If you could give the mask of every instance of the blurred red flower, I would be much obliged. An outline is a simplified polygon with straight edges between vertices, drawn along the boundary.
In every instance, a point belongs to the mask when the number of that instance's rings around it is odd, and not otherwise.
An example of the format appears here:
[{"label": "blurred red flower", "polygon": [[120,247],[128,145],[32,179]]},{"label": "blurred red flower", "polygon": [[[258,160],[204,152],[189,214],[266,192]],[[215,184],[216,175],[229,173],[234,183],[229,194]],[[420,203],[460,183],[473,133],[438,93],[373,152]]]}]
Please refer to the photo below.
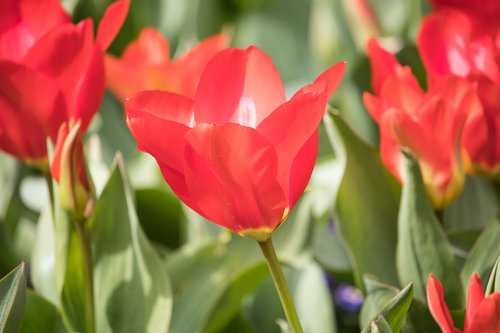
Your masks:
[{"label": "blurred red flower", "polygon": [[227,47],[229,39],[224,35],[217,35],[203,41],[177,59],[171,61],[168,42],[159,31],[153,28],[145,28],[141,32],[137,40],[129,45],[124,52],[121,58],[116,58],[110,55],[106,56],[106,70],[107,82],[110,90],[121,100],[143,90],[164,90],[184,95],[193,98],[203,69],[210,59],[219,51]]},{"label": "blurred red flower", "polygon": [[[473,273],[470,280],[465,312],[464,333],[500,333],[500,292],[495,292],[487,297],[485,294],[479,276],[475,273]],[[427,299],[429,307],[431,313],[443,332],[448,333],[460,333],[463,332],[456,328],[444,299],[444,294],[443,287],[440,281],[431,273],[427,282]]]},{"label": "blurred red flower", "polygon": [[0,149],[28,163],[45,164],[47,156],[46,139],[50,138],[55,143],[59,127],[63,122],[71,120],[80,120],[83,132],[99,107],[105,88],[104,64],[103,54],[121,27],[129,7],[129,0],[124,0],[114,3],[109,7],[100,23],[95,41],[92,20],[89,18],[75,25],[71,23],[70,19],[56,0],[30,0],[12,1],[8,0],[1,3],[0,8]]},{"label": "blurred red flower", "polygon": [[484,121],[478,120],[475,126],[464,129],[464,144],[468,154],[475,168],[497,176],[500,174],[500,20],[500,2],[494,0],[478,2],[462,0],[463,1],[435,0],[434,4],[437,11],[425,17],[421,24],[418,39],[418,48],[428,73],[430,82],[438,80],[445,76],[453,75],[465,78],[478,84],[478,92],[484,111]]},{"label": "blurred red flower", "polygon": [[435,208],[444,208],[461,190],[464,183],[464,158],[462,146],[462,130],[471,125],[471,115],[482,114],[482,109],[476,94],[476,87],[465,80],[454,77],[449,77],[431,85],[428,91],[424,92],[411,72],[410,68],[400,65],[394,56],[380,47],[376,40],[372,39],[368,44],[368,52],[372,67],[372,86],[374,94],[364,93],[363,98],[365,106],[380,128],[380,146],[382,161],[398,179],[403,180],[403,170],[402,155],[398,146],[407,147],[417,156],[428,194]]},{"label": "blurred red flower", "polygon": [[336,88],[344,72],[345,63],[338,63],[319,76],[314,83],[299,90],[290,100],[286,101],[284,88],[280,77],[270,58],[255,46],[244,49],[227,49],[220,52],[210,61],[203,71],[194,99],[173,93],[157,91],[143,91],[131,98],[125,103],[128,126],[136,138],[139,149],[155,157],[166,181],[183,202],[204,217],[241,235],[264,241],[285,219],[307,185],[315,163],[318,141],[317,129],[325,110],[327,100]]}]

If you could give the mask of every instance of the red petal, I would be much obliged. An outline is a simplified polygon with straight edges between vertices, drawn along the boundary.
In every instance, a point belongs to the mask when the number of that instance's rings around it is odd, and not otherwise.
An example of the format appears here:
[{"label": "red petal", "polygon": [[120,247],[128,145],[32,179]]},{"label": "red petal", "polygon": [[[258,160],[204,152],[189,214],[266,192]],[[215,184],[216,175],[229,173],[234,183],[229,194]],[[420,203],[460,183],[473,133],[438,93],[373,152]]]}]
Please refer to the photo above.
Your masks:
[{"label": "red petal", "polygon": [[83,123],[88,124],[101,101],[105,86],[100,48],[94,44],[92,23],[90,19],[82,22],[77,25],[65,25],[53,30],[38,42],[27,55],[25,61],[29,66],[34,68],[57,81],[59,87],[64,93],[69,110],[68,117],[82,117]]},{"label": "red petal", "polygon": [[495,293],[485,298],[481,303],[476,311],[471,323],[468,332],[467,330],[464,332],[471,333],[500,333],[500,293],[496,292]]},{"label": "red petal", "polygon": [[481,281],[478,275],[474,272],[471,277],[469,284],[469,286],[466,304],[466,310],[464,327],[464,331],[469,331],[471,323],[483,300],[484,300],[485,296]]},{"label": "red petal", "polygon": [[119,97],[122,101],[140,91],[145,90],[157,89],[162,90],[169,90],[165,83],[169,78],[164,75],[164,66],[169,63],[170,58],[168,41],[163,36],[160,31],[153,28],[146,28],[141,31],[137,40],[129,44],[123,54],[121,59],[110,56],[106,56],[106,74],[108,86],[113,93]]},{"label": "red petal", "polygon": [[118,33],[124,22],[128,12],[130,5],[130,0],[120,0],[111,4],[107,9],[99,24],[96,41],[99,43],[102,50],[106,50],[112,42]]},{"label": "red petal", "polygon": [[455,328],[449,311],[444,299],[444,294],[443,287],[440,281],[431,273],[428,278],[426,290],[428,305],[431,313],[438,324],[444,333],[448,333],[461,332]]},{"label": "red petal", "polygon": [[59,91],[49,79],[32,70],[21,65],[9,62],[0,62],[0,109],[0,147],[4,150],[20,159],[27,160],[43,159],[47,157],[46,144],[46,138],[49,137],[55,141],[58,128],[65,118],[65,108],[63,99]]},{"label": "red petal", "polygon": [[185,141],[184,137],[189,128],[187,124],[183,121],[192,118],[192,101],[183,96],[160,91],[144,91],[129,99],[125,105],[128,126],[136,139],[139,149],[152,155],[156,159],[167,182],[178,196],[188,205],[195,206],[192,201],[184,177],[184,159]]},{"label": "red petal", "polygon": [[472,70],[470,60],[466,50],[470,37],[470,23],[466,16],[459,11],[451,10],[444,10],[437,13],[426,16],[422,22],[418,37],[418,46],[420,54],[427,70],[433,75],[441,75],[452,74],[464,77],[468,75]]},{"label": "red petal", "polygon": [[318,83],[321,81],[325,81],[326,87],[324,94],[327,101],[334,92],[341,81],[345,71],[346,63],[344,62],[339,62],[332,66],[321,74],[318,77],[313,83]]},{"label": "red petal", "polygon": [[207,64],[201,77],[195,99],[195,118],[198,123],[224,123],[231,122],[254,128],[274,110],[285,101],[285,93],[281,79],[270,58],[256,47],[250,47],[245,50],[237,49],[227,49],[220,52]]},{"label": "red petal", "polygon": [[[272,144],[278,155],[279,164],[278,169],[278,180],[282,187],[289,201],[292,196],[290,192],[294,193],[293,198],[297,196],[296,194],[299,189],[290,187],[291,169],[293,163],[298,153],[314,133],[317,129],[322,119],[325,109],[325,103],[324,94],[325,88],[324,80],[320,82],[307,87],[309,93],[304,93],[300,91],[289,101],[285,103],[260,123],[256,130],[260,133]],[[315,152],[317,148],[307,145],[308,149],[313,149],[303,155],[309,158],[315,160]],[[308,174],[310,170],[303,170],[304,175]],[[311,161],[304,161],[304,165],[309,165]],[[295,184],[303,184],[302,180]],[[295,170],[296,175],[300,170]]]},{"label": "red petal", "polygon": [[198,212],[210,220],[238,233],[242,233],[250,229],[267,229],[272,230],[278,226],[282,219],[287,203],[282,189],[277,180],[278,159],[272,146],[257,132],[251,128],[233,124],[216,125],[212,124],[199,124],[185,136],[188,143],[186,147],[186,180],[193,200],[199,207]]},{"label": "red petal", "polygon": [[228,43],[228,37],[225,35],[217,35],[203,41],[195,46],[195,47],[170,64],[166,69],[166,78],[169,82],[168,86],[175,92],[194,98],[203,70],[211,59],[220,51],[227,47]]},{"label": "red petal", "polygon": [[291,210],[304,191],[309,181],[315,165],[318,148],[318,131],[316,130],[313,134],[304,144],[295,156],[290,169],[290,176],[289,206]]}]

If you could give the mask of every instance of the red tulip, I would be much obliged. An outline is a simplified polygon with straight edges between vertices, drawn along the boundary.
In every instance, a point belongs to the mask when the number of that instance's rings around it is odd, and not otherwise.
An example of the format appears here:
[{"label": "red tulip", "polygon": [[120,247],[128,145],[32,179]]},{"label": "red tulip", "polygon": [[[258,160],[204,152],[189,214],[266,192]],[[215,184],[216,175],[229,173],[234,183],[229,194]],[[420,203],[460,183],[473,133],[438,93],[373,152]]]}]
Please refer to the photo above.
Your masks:
[{"label": "red tulip", "polygon": [[171,91],[193,98],[203,69],[210,59],[218,52],[227,47],[228,41],[226,35],[218,35],[207,39],[202,42],[176,60],[171,61],[168,42],[158,30],[151,28],[146,28],[141,31],[138,40],[130,44],[124,52],[121,59],[108,55],[106,59],[106,68],[108,87],[121,100],[143,90],[153,89]]},{"label": "red tulip", "polygon": [[435,1],[439,10],[423,19],[418,38],[418,47],[431,82],[439,80],[443,77],[453,75],[465,78],[478,84],[478,92],[484,111],[483,116],[474,115],[474,126],[464,129],[464,145],[468,155],[475,169],[483,170],[493,175],[500,175],[500,101],[498,97],[500,93],[500,23],[498,19],[500,12],[500,6],[498,1],[484,1],[479,6],[476,2],[468,1],[459,1],[451,8],[451,1]]},{"label": "red tulip", "polygon": [[327,101],[340,81],[345,67],[345,63],[339,63],[326,71],[312,84],[304,87],[287,102],[281,79],[270,58],[256,47],[244,49],[226,49],[217,54],[204,69],[194,99],[173,93],[157,91],[144,91],[130,98],[125,104],[128,126],[136,138],[139,149],[155,157],[166,181],[183,202],[206,218],[235,232],[262,241],[268,239],[273,231],[287,216],[308,183],[316,158],[318,137],[317,128],[324,113]]},{"label": "red tulip", "polygon": [[407,147],[417,156],[428,194],[435,208],[443,208],[461,191],[464,181],[464,158],[462,146],[462,130],[471,124],[468,119],[470,114],[483,113],[476,94],[476,87],[462,79],[451,77],[432,84],[427,93],[422,90],[408,67],[401,66],[393,55],[381,48],[373,38],[367,46],[372,67],[372,84],[375,95],[366,92],[363,96],[364,103],[372,117],[379,124],[381,142],[380,146],[382,161],[397,178],[403,180],[403,170],[402,155],[398,146]]},{"label": "red tulip", "polygon": [[[487,297],[485,294],[480,279],[476,273],[473,273],[470,280],[465,313],[464,333],[500,333],[500,292],[495,292]],[[443,332],[448,333],[461,333],[461,331],[455,327],[449,311],[444,299],[443,287],[440,281],[431,273],[429,276],[427,284],[427,300],[431,313]]]},{"label": "red tulip", "polygon": [[60,125],[65,121],[80,120],[84,131],[98,108],[105,89],[103,53],[118,31],[126,15],[129,4],[128,0],[118,1],[110,6],[101,21],[95,41],[92,20],[87,19],[75,25],[69,22],[69,18],[56,1],[48,0],[39,1],[29,0],[2,2],[0,18],[0,149],[5,151],[29,163],[46,163],[47,154],[46,145],[47,137],[55,142]]}]

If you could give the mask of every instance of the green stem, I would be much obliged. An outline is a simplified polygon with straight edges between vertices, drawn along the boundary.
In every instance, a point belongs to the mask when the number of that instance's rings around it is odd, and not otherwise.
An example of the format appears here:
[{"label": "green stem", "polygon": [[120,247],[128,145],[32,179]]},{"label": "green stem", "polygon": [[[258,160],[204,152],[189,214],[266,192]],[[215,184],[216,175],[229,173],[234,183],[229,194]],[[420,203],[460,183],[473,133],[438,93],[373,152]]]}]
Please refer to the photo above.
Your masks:
[{"label": "green stem", "polygon": [[93,272],[92,257],[89,234],[85,229],[83,221],[76,221],[75,224],[77,234],[81,248],[81,252],[83,257],[83,266],[85,297],[85,333],[95,333],[94,302],[94,295]]},{"label": "green stem", "polygon": [[263,242],[258,242],[266,261],[271,274],[283,308],[290,327],[294,333],[301,333],[303,332],[288,286],[284,275],[274,249],[271,238]]}]

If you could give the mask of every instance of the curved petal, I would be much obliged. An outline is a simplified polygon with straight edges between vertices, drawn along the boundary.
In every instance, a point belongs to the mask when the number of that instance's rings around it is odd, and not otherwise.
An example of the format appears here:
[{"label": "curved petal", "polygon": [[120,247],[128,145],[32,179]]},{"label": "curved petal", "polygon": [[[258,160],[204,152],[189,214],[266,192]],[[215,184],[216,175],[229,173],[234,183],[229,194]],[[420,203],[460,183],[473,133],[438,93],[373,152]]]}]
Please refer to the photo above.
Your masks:
[{"label": "curved petal", "polygon": [[231,48],[219,52],[206,66],[201,76],[195,99],[195,118],[198,123],[214,123],[221,124],[230,122],[254,128],[274,110],[285,101],[285,93],[281,79],[270,58],[256,47],[250,47],[244,50]]},{"label": "curved petal", "polygon": [[480,279],[478,275],[474,272],[471,277],[469,284],[469,286],[466,304],[466,309],[464,327],[464,331],[468,332],[471,327],[471,323],[473,319],[481,304],[485,297],[484,290]]},{"label": "curved petal", "polygon": [[120,0],[111,4],[107,9],[99,24],[97,34],[96,40],[99,44],[102,50],[106,50],[112,42],[118,33],[124,22],[128,12],[130,5],[130,0]]},{"label": "curved petal", "polygon": [[186,179],[190,193],[199,208],[198,212],[208,219],[233,231],[243,235],[257,230],[264,231],[268,236],[280,224],[288,204],[282,189],[277,180],[278,157],[272,146],[257,132],[253,129],[235,124],[218,125],[214,124],[200,124],[186,134],[186,139],[188,143],[186,147]]},{"label": "curved petal", "polygon": [[444,333],[460,333],[460,331],[455,328],[449,311],[444,299],[444,294],[443,287],[440,281],[431,273],[428,279],[426,289],[427,298],[429,309],[432,315]]},{"label": "curved petal", "polygon": [[186,97],[165,92],[153,91],[146,91],[138,94],[127,101],[125,105],[127,116],[127,123],[136,140],[139,149],[152,155],[157,161],[165,179],[175,193],[189,206],[195,206],[191,199],[184,176],[185,163],[184,159],[185,141],[184,137],[190,127],[182,120],[192,117],[192,102]]},{"label": "curved petal", "polygon": [[168,86],[175,92],[194,98],[203,70],[211,59],[220,51],[227,47],[229,41],[226,35],[221,34],[205,39],[179,58],[167,66],[165,75],[168,77],[164,78],[169,81]]},{"label": "curved petal", "polygon": [[[112,92],[122,101],[140,91],[151,89],[168,90],[164,82],[169,79],[164,75],[164,66],[169,63],[170,57],[168,41],[163,36],[161,32],[153,28],[144,28],[140,33],[138,39],[127,46],[121,58],[116,58],[107,54],[105,60],[107,84]],[[151,74],[155,79],[151,79]]]},{"label": "curved petal", "polygon": [[65,120],[65,108],[64,101],[60,92],[51,80],[22,65],[9,62],[0,62],[0,102],[0,148],[25,161],[44,159],[47,157],[46,140],[48,136],[55,142],[59,125]]},{"label": "curved petal", "polygon": [[4,0],[0,2],[0,59],[20,62],[33,44],[42,36],[56,26],[70,22],[69,16],[65,13],[58,0]]},{"label": "curved petal", "polygon": [[315,165],[318,148],[318,131],[316,130],[313,134],[304,144],[300,149],[293,160],[290,170],[289,183],[289,198],[288,198],[290,210],[291,210],[304,191],[309,182]]},{"label": "curved petal", "polygon": [[53,30],[36,43],[26,56],[25,63],[57,81],[59,87],[64,93],[68,107],[68,117],[86,115],[85,123],[89,122],[92,115],[97,111],[97,107],[100,103],[105,87],[104,83],[103,66],[99,47],[94,44],[92,20],[88,19],[75,26],[70,24],[65,25]]},{"label": "curved petal", "polygon": [[423,62],[428,72],[432,75],[441,75],[452,74],[463,77],[467,76],[472,71],[470,59],[467,50],[467,46],[470,38],[471,30],[469,19],[459,11],[449,9],[441,11],[427,16],[423,19],[418,36],[418,48]]},{"label": "curved petal", "polygon": [[328,101],[340,83],[342,79],[343,75],[345,71],[346,63],[344,62],[339,62],[329,68],[319,75],[314,82],[316,84],[322,81],[324,81],[326,85],[326,88],[324,92],[324,96],[326,101]]},{"label": "curved petal", "polygon": [[471,333],[496,333],[500,332],[500,293],[496,292],[483,300],[476,311],[471,323],[468,332],[467,330],[464,332]]},{"label": "curved petal", "polygon": [[[291,196],[290,191],[290,173],[292,164],[298,153],[317,129],[322,119],[325,110],[325,106],[324,92],[326,88],[324,81],[320,82],[307,87],[308,93],[303,93],[300,91],[289,101],[282,105],[258,125],[257,131],[263,135],[273,146],[277,153],[279,162],[278,167],[278,180],[290,201]],[[313,151],[307,154],[307,156],[312,157]],[[304,170],[305,174],[309,171]]]}]

